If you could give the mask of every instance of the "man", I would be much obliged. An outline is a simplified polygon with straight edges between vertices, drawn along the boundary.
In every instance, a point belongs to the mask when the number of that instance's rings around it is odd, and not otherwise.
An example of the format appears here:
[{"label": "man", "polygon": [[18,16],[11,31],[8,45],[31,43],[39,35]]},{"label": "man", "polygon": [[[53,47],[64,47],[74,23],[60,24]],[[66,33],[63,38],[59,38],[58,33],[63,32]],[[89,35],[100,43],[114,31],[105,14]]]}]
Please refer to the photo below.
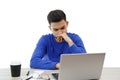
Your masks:
[{"label": "man", "polygon": [[52,34],[47,34],[42,36],[38,42],[36,47],[31,58],[30,65],[31,68],[44,69],[59,69],[60,65],[60,55],[65,53],[65,54],[82,53],[86,53],[86,51],[83,43],[81,39],[77,34],[73,33],[68,33],[67,31],[68,25],[68,21],[66,19],[66,14],[61,10],[52,10],[54,11],[50,11],[47,17],[49,24],[49,29],[51,30]]}]

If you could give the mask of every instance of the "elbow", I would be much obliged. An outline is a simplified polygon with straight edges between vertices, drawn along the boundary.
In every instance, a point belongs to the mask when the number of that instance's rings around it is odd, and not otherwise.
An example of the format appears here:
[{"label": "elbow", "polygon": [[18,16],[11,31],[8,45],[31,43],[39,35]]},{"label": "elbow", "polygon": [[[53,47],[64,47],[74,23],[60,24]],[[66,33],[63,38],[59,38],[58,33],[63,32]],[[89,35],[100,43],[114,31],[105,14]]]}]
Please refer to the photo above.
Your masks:
[{"label": "elbow", "polygon": [[35,62],[32,58],[30,61],[30,68],[37,68],[36,65],[36,60]]},{"label": "elbow", "polygon": [[30,63],[30,68],[35,68],[34,64],[31,60]]}]

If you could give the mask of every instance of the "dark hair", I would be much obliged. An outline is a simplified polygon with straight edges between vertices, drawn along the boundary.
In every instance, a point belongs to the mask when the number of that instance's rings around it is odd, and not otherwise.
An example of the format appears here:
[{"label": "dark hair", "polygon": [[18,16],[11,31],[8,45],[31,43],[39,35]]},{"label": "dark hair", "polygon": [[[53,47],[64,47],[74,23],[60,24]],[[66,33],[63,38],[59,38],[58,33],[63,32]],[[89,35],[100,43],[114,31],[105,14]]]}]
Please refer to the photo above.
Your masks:
[{"label": "dark hair", "polygon": [[58,10],[53,10],[49,12],[48,17],[47,15],[48,23],[51,24],[53,22],[58,22],[62,20],[63,18],[66,22],[66,14],[61,10],[56,9]]}]

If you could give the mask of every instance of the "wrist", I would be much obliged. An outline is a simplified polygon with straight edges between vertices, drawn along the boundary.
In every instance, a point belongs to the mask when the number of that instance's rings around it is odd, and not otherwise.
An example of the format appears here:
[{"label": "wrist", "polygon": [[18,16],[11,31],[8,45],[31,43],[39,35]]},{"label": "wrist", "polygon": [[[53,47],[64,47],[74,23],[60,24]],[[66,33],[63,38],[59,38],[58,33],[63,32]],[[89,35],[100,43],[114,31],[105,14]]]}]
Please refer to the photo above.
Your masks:
[{"label": "wrist", "polygon": [[68,43],[69,44],[69,48],[70,47],[74,44],[72,40],[70,39]]}]

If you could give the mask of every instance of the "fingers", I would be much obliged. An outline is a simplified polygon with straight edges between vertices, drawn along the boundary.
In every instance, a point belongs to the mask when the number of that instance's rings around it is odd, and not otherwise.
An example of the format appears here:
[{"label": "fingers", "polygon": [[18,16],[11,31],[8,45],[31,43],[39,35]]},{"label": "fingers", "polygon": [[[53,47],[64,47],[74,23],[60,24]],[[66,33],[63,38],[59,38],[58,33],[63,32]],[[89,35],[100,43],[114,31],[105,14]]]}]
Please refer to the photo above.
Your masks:
[{"label": "fingers", "polygon": [[68,37],[66,33],[62,33],[61,31],[61,34],[57,35],[56,40],[58,42],[62,42],[67,40],[64,40]]}]

